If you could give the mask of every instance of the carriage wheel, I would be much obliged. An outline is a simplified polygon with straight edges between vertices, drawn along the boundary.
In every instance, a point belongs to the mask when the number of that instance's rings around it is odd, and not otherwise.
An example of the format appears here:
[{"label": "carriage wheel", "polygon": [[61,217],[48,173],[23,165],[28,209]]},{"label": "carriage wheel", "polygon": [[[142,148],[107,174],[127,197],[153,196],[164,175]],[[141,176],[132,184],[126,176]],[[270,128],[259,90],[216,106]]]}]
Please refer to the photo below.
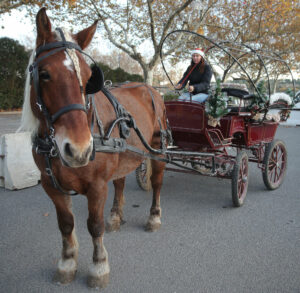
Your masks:
[{"label": "carriage wheel", "polygon": [[151,182],[150,178],[152,174],[152,170],[151,163],[150,159],[146,158],[136,170],[136,179],[139,186],[142,190],[149,191],[152,189]]},{"label": "carriage wheel", "polygon": [[283,181],[285,174],[287,166],[287,152],[286,147],[283,141],[279,140],[273,140],[272,142],[266,145],[266,149],[263,162],[264,164],[264,168],[262,172],[264,182],[266,186],[269,190],[273,190],[279,187]]},{"label": "carriage wheel", "polygon": [[248,172],[249,174],[248,161],[248,156],[246,152],[244,151],[240,151],[242,152],[239,152],[236,158],[236,162],[233,170],[232,177],[232,199],[234,207],[238,207],[242,206],[247,193],[249,177]]}]

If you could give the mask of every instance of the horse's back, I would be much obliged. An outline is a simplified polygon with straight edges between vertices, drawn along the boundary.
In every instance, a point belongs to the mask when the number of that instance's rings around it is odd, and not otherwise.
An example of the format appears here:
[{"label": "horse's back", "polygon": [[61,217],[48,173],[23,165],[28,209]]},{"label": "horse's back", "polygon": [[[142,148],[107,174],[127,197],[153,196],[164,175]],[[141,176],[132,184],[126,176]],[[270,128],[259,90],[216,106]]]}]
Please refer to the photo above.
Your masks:
[{"label": "horse's back", "polygon": [[[165,109],[163,100],[161,96],[158,91],[151,86],[141,83],[135,82],[131,82],[112,89],[111,92],[116,98],[123,107],[134,119],[138,127],[145,136],[146,139],[149,140],[154,132],[159,131],[160,128],[158,120],[160,120],[164,128],[165,124],[164,122],[165,116]],[[98,106],[100,113],[109,112],[109,117],[106,123],[110,124],[112,120],[116,119],[116,115],[115,112],[107,99],[102,96],[100,99],[103,102]]]},{"label": "horse's back", "polygon": [[142,108],[142,111],[149,111],[149,113],[155,114],[154,111],[156,111],[156,114],[160,117],[163,113],[164,105],[163,100],[161,96],[158,91],[151,86],[147,85],[147,84],[135,82],[131,82],[123,85],[119,87],[112,90],[112,93],[116,96],[119,101],[129,112],[139,107]]}]

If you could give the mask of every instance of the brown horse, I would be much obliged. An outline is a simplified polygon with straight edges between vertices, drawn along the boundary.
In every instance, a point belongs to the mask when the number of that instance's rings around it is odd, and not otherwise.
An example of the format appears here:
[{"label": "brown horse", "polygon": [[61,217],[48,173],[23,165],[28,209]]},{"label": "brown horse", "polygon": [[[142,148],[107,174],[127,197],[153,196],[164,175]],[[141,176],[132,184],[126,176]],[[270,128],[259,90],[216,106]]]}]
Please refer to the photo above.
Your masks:
[{"label": "brown horse", "polygon": [[[86,97],[84,89],[92,73],[90,68],[84,59],[81,51],[71,47],[58,50],[48,45],[62,40],[61,35],[58,31],[51,31],[51,23],[44,8],[38,12],[36,19],[37,33],[35,57],[33,53],[30,63],[38,60],[36,70],[38,76],[32,83],[38,80],[38,85],[32,85],[28,76],[26,86],[21,129],[32,131],[34,137],[53,137],[59,153],[58,157],[50,158],[52,172],[61,188],[59,189],[54,186],[49,175],[49,167],[46,163],[44,155],[33,150],[33,156],[36,163],[41,172],[41,183],[44,189],[53,202],[57,213],[58,225],[62,235],[62,255],[58,265],[55,280],[61,283],[67,283],[73,280],[77,269],[78,246],[74,226],[74,216],[71,209],[71,197],[62,192],[72,190],[87,197],[89,215],[87,221],[88,230],[92,237],[94,247],[93,260],[88,277],[88,285],[92,287],[105,287],[108,281],[109,271],[108,255],[103,243],[103,235],[105,228],[105,223],[103,213],[108,191],[107,183],[112,179],[115,189],[114,202],[108,222],[108,230],[118,230],[123,220],[122,206],[124,197],[123,193],[126,175],[138,167],[143,158],[128,151],[120,153],[109,153],[97,152],[94,160],[90,161],[90,157],[93,152],[93,136],[91,132],[92,109],[84,111]],[[131,83],[123,87],[113,89],[112,93],[123,106],[134,118],[141,132],[150,146],[157,149],[161,147],[159,117],[163,129],[166,129],[165,110],[163,100],[157,91],[151,87],[143,84]],[[146,225],[147,230],[154,231],[161,226],[160,191],[162,184],[165,162],[152,161],[152,174],[153,200],[148,221]],[[95,103],[105,131],[116,118],[115,110],[101,91],[95,94]],[[96,23],[74,35],[64,31],[65,41],[75,43],[83,50],[88,46],[94,35],[96,28]],[[49,128],[45,114],[38,100],[38,94],[42,96],[43,106],[52,117],[63,109],[69,108],[53,120],[53,129]],[[143,150],[146,150],[135,132],[131,129],[127,143]],[[117,126],[112,133],[112,137],[121,137]],[[37,51],[42,47],[43,51]]]}]

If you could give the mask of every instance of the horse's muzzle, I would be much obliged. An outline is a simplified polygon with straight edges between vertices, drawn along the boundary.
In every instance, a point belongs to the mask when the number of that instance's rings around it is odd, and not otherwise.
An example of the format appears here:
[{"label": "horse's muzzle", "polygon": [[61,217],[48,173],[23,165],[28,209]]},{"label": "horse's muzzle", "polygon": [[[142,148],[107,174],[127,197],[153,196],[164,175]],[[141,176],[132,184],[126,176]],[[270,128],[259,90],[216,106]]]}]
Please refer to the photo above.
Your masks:
[{"label": "horse's muzzle", "polygon": [[84,147],[80,147],[68,141],[65,141],[62,147],[62,153],[61,151],[63,165],[74,168],[86,166],[88,164],[93,151],[93,141],[92,137],[88,145]]}]

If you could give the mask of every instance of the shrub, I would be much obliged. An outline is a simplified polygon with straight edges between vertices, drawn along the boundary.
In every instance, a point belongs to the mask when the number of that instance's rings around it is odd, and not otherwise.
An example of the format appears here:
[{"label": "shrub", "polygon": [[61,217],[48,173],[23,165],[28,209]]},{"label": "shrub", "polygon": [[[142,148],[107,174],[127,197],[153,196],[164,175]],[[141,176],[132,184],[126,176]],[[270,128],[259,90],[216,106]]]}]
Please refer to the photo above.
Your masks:
[{"label": "shrub", "polygon": [[104,74],[104,80],[109,80],[113,83],[120,83],[128,81],[134,81],[141,82],[143,81],[143,77],[137,74],[130,74],[125,71],[119,67],[120,68],[112,69],[108,66],[102,63],[98,63],[99,66],[102,70]]},{"label": "shrub", "polygon": [[24,86],[26,77],[25,73],[28,61],[29,55],[25,48],[16,41],[6,37],[4,38],[0,38],[0,109],[5,109],[20,108],[23,102],[23,98]]}]

